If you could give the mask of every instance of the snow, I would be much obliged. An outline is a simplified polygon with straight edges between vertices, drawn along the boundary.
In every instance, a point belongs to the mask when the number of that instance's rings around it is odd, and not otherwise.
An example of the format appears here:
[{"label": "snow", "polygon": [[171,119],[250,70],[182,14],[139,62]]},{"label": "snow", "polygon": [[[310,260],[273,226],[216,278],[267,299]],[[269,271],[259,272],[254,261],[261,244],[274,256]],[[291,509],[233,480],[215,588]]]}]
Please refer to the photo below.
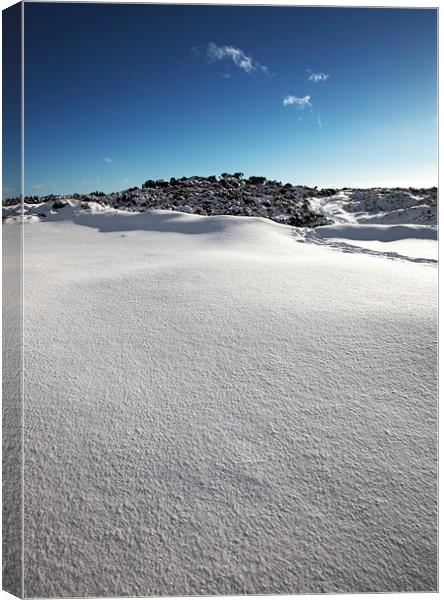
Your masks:
[{"label": "snow", "polygon": [[[294,228],[259,217],[207,216],[162,210],[139,213],[92,205],[87,210],[74,200],[61,210],[30,208],[24,223],[25,255],[25,592],[27,596],[135,596],[215,594],[266,594],[324,592],[436,591],[436,413],[437,269],[430,249],[437,245],[435,224],[368,224],[349,217],[337,196],[330,205],[322,198],[324,214],[342,213],[342,222],[319,228]],[[12,211],[3,228],[6,242],[17,227]]]},{"label": "snow", "polygon": [[349,190],[324,198],[313,198],[312,202],[318,211],[322,211],[332,224],[314,229],[299,228],[299,241],[327,245],[331,248],[349,252],[357,252],[389,258],[399,258],[416,262],[436,263],[438,258],[437,235],[437,205],[432,203],[423,203],[423,198],[401,190],[382,193],[378,190]]},{"label": "snow", "polygon": [[406,190],[380,190],[376,188],[367,190],[346,190],[325,198],[315,199],[316,204],[320,207],[336,222],[359,223],[421,223],[436,224],[437,210],[436,190],[429,190],[424,195],[416,195]]}]

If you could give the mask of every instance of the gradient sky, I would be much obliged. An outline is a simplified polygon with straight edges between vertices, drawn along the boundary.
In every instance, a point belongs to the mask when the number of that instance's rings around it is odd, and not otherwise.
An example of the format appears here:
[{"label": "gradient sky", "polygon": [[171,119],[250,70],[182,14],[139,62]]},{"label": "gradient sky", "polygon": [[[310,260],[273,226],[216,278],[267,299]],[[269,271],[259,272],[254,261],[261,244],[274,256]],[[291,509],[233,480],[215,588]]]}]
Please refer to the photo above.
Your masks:
[{"label": "gradient sky", "polygon": [[278,7],[180,6],[28,3],[25,9],[25,194],[39,194],[118,190],[142,184],[145,179],[239,171],[294,183],[323,186],[437,185],[437,52],[436,11],[424,9],[359,9]]}]

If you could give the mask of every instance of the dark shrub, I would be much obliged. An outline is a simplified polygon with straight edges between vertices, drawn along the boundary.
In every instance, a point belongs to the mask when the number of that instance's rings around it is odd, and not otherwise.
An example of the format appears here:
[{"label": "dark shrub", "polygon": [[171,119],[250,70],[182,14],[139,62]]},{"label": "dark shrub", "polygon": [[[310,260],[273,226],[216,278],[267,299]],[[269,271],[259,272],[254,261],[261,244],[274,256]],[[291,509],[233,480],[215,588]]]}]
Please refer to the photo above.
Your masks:
[{"label": "dark shrub", "polygon": [[253,185],[261,185],[265,183],[266,179],[265,177],[255,176],[250,176],[247,182]]},{"label": "dark shrub", "polygon": [[53,202],[52,209],[57,210],[64,208],[66,206],[66,202],[64,202],[60,200],[57,200]]},{"label": "dark shrub", "polygon": [[20,197],[11,197],[13,198],[8,198],[4,200],[3,201],[3,206],[14,206],[18,204],[20,204]]},{"label": "dark shrub", "polygon": [[303,226],[304,222],[304,221],[301,216],[302,215],[296,214],[292,216],[291,216],[288,222],[290,224],[289,225],[297,227],[302,226]]},{"label": "dark shrub", "polygon": [[155,188],[156,186],[156,182],[153,180],[148,180],[143,183],[142,188]]},{"label": "dark shrub", "polygon": [[317,194],[323,197],[327,197],[335,195],[337,192],[337,190],[335,189],[328,189],[322,188]]}]

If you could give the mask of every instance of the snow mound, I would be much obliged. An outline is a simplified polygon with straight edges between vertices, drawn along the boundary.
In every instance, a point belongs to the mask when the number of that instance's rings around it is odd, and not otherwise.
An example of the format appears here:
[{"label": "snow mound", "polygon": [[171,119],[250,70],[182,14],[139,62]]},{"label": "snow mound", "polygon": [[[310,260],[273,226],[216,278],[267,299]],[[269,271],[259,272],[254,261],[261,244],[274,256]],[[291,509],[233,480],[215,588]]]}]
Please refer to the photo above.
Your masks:
[{"label": "snow mound", "polygon": [[[245,180],[242,173],[229,174],[225,172],[220,178],[198,176],[146,181],[141,188],[135,187],[119,192],[107,194],[97,191],[90,194],[67,196],[25,197],[24,220],[34,221],[34,216],[44,219],[54,220],[54,213],[59,218],[70,218],[74,210],[87,210],[97,212],[101,208],[123,210],[130,212],[144,212],[154,210],[165,210],[205,216],[222,215],[260,217],[296,227],[316,227],[338,222],[395,224],[412,223],[436,225],[437,217],[437,188],[419,190],[407,189],[345,189],[341,191],[330,189],[319,190],[305,186],[286,184],[263,177],[251,177]],[[17,220],[21,209],[16,198],[4,201],[3,219]],[[59,216],[59,211],[63,211],[63,216]]]},{"label": "snow mound", "polygon": [[[63,208],[43,207],[48,216],[25,225],[24,299],[25,431],[25,584],[28,597],[161,596],[350,592],[429,591],[436,590],[436,313],[437,269],[406,260],[389,260],[357,251],[333,251],[334,228],[292,228],[261,217],[207,216],[160,210],[139,213],[95,206],[85,209],[69,199]],[[6,262],[16,228],[9,220],[4,227]],[[417,225],[406,229],[417,243],[437,243],[420,237],[426,229]],[[389,236],[390,227],[370,227],[368,236]],[[356,228],[347,225],[340,234],[357,237]],[[399,238],[407,232],[403,228],[390,232]],[[405,243],[405,238],[379,244]],[[6,304],[18,301],[13,293]]]},{"label": "snow mound", "polygon": [[[364,253],[392,259],[396,258],[424,262],[437,263],[437,189],[433,188],[423,190],[374,188],[368,189],[319,190],[267,180],[262,177],[253,177],[245,180],[239,175],[223,174],[222,178],[208,177],[172,178],[169,182],[148,180],[143,187],[106,195],[101,192],[85,195],[36,197],[26,198],[22,216],[20,205],[8,200],[3,208],[3,222],[19,222],[22,217],[25,223],[69,221],[96,228],[102,232],[140,230],[186,233],[211,233],[219,229],[225,221],[216,217],[233,218],[266,219],[295,227],[297,242],[324,244],[335,250]],[[186,214],[193,219],[182,219]]]},{"label": "snow mound", "polygon": [[436,188],[412,191],[400,189],[382,189],[376,188],[365,190],[345,190],[326,198],[317,198],[313,201],[325,214],[336,222],[373,223],[389,224],[412,223],[436,225],[437,221],[437,192]]},{"label": "snow mound", "polygon": [[415,191],[398,189],[391,190],[375,188],[368,190],[344,190],[326,197],[313,198],[311,202],[323,213],[330,223],[312,230],[299,229],[296,235],[297,241],[304,243],[324,244],[332,249],[349,253],[354,252],[392,259],[402,259],[415,262],[436,263],[438,258],[437,231],[437,199],[436,188]]},{"label": "snow mound", "polygon": [[[161,180],[148,180],[141,188],[135,187],[119,192],[108,194],[99,191],[84,195],[75,194],[74,198],[82,204],[81,208],[87,208],[90,203],[98,203],[109,208],[137,212],[160,209],[207,216],[225,215],[261,217],[294,226],[306,226],[313,227],[328,222],[323,213],[308,200],[315,190],[304,186],[299,186],[268,180],[264,177],[251,177],[245,180],[240,172],[233,175],[225,173],[219,179],[214,176],[206,177],[173,178],[168,182]],[[63,210],[65,204],[70,206],[70,198],[59,196],[49,196],[42,198],[36,197],[25,197],[25,207],[28,212],[37,213],[42,218],[47,218],[47,211]],[[4,214],[4,218],[17,216],[18,205],[13,200],[7,200],[8,210]]]}]

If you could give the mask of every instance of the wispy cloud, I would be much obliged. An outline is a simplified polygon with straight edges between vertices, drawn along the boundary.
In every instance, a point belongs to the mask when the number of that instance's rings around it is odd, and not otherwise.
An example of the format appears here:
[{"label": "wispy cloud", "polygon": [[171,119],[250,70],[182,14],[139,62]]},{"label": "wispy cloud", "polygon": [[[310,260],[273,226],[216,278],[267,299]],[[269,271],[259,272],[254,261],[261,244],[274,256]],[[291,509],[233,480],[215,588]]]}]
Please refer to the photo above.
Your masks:
[{"label": "wispy cloud", "polygon": [[303,97],[298,97],[291,95],[286,95],[283,100],[283,105],[286,106],[294,105],[300,109],[304,109],[307,107],[311,107],[310,96],[311,95],[307,95]]},{"label": "wispy cloud", "polygon": [[318,73],[312,71],[308,69],[307,72],[310,73],[308,80],[314,83],[318,83],[327,81],[327,80],[330,76],[330,74],[322,72],[318,72]]},{"label": "wispy cloud", "polygon": [[[311,114],[315,116],[318,127],[322,129],[323,125],[320,113],[315,110],[311,102],[311,96],[307,95],[303,97],[298,97],[291,95],[286,95],[283,100],[283,106],[294,106],[300,110],[304,110],[307,108]],[[299,121],[303,120],[299,116]]]},{"label": "wispy cloud", "polygon": [[311,112],[315,115],[317,124],[319,128],[322,128],[323,126],[323,122],[322,122],[320,113],[317,112],[312,110]]},{"label": "wispy cloud", "polygon": [[112,162],[112,158],[111,158],[107,156],[106,156],[104,157],[103,158],[103,159],[105,162],[110,163]]},{"label": "wispy cloud", "polygon": [[245,53],[242,49],[233,47],[232,45],[218,46],[213,42],[209,42],[207,49],[207,56],[212,62],[219,61],[226,59],[231,60],[235,66],[239,68],[247,74],[251,74],[259,71],[264,73],[269,74],[268,67],[261,64]]},{"label": "wispy cloud", "polygon": [[83,185],[89,185],[87,186],[93,185],[100,182],[101,178],[102,177],[98,176],[94,179],[96,180],[87,180],[85,179],[80,182]]},{"label": "wispy cloud", "polygon": [[51,189],[56,187],[56,183],[52,181],[46,181],[48,182],[39,183],[35,183],[31,185],[31,189],[36,190],[48,189],[51,188]]}]

